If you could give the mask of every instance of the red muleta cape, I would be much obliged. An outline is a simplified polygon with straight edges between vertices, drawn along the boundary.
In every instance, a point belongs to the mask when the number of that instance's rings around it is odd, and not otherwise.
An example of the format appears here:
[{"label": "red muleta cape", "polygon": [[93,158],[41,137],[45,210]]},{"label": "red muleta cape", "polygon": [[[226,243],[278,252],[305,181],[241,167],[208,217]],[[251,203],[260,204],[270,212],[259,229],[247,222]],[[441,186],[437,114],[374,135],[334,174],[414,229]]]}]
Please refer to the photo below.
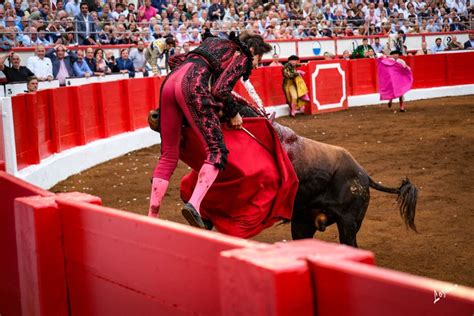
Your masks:
[{"label": "red muleta cape", "polygon": [[[217,230],[222,233],[243,238],[248,238],[256,235],[266,228],[283,219],[291,220],[294,201],[298,187],[298,180],[295,172],[273,128],[268,120],[263,118],[245,118],[243,126],[259,140],[263,145],[258,142],[242,130],[230,130],[223,127],[223,132],[225,143],[230,152],[228,159],[228,163],[209,190],[201,205],[201,212],[204,218],[211,219]],[[181,196],[184,201],[188,201],[196,183],[199,170],[205,158],[204,147],[191,128],[185,128],[183,132],[183,140],[179,158],[193,169],[191,173],[183,177],[181,184]]]}]

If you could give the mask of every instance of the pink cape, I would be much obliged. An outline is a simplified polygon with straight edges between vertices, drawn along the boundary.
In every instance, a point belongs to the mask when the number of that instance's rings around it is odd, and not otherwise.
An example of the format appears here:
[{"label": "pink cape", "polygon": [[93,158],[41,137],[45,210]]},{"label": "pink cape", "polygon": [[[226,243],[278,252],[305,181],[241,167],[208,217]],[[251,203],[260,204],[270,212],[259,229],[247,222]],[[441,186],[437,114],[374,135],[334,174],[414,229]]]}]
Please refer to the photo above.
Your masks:
[{"label": "pink cape", "polygon": [[413,78],[411,70],[402,66],[401,64],[390,58],[377,58],[378,74],[378,81],[380,97],[381,100],[391,100],[402,96],[412,88]]},{"label": "pink cape", "polygon": [[[243,131],[228,130],[223,127],[223,133],[226,145],[229,150],[228,162],[224,170],[220,172],[216,180],[207,193],[201,205],[201,212],[203,217],[211,220],[219,232],[238,237],[249,238],[259,233],[264,229],[283,219],[290,220],[292,215],[293,205],[298,187],[298,181],[295,171],[274,130],[268,120],[261,118],[244,118],[244,127],[248,130],[257,138],[258,142]],[[197,174],[195,170],[199,170],[205,158],[205,152],[201,143],[191,128],[186,128],[183,132],[183,140],[179,158],[194,170],[183,178],[181,184],[181,196],[185,202],[189,199],[197,180]]]}]

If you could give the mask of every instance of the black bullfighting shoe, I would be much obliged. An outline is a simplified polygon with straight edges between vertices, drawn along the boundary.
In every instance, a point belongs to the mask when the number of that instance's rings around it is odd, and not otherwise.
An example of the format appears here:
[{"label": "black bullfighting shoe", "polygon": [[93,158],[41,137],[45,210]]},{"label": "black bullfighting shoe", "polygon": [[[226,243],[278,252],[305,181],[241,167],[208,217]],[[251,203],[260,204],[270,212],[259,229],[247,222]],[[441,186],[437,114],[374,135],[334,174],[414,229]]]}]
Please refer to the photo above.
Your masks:
[{"label": "black bullfighting shoe", "polygon": [[197,227],[199,228],[206,229],[206,226],[203,221],[200,215],[196,210],[192,204],[188,203],[186,203],[182,210],[182,214],[191,226]]},{"label": "black bullfighting shoe", "polygon": [[213,222],[210,220],[203,218],[201,218],[205,226],[205,229],[208,230],[212,230],[214,226]]}]

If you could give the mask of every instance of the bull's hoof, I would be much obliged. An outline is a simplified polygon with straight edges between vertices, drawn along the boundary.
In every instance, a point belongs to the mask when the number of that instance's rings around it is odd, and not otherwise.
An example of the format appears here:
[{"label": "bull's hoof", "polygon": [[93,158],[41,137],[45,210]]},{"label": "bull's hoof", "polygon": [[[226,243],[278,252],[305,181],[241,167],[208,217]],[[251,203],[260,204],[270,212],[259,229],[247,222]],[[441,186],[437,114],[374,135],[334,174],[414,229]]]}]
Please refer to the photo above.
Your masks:
[{"label": "bull's hoof", "polygon": [[207,229],[200,215],[196,210],[192,204],[188,203],[186,203],[182,210],[182,214],[191,226],[198,227],[198,228]]}]

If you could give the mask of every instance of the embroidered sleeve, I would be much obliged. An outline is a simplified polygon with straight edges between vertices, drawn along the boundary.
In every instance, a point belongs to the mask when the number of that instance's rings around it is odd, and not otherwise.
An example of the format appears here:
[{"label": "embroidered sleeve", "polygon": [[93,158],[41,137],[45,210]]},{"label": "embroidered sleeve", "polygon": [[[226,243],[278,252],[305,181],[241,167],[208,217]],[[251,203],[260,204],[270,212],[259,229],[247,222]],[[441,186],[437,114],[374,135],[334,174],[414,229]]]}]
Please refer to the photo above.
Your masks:
[{"label": "embroidered sleeve", "polygon": [[295,68],[293,67],[289,64],[288,64],[284,66],[283,71],[283,76],[288,79],[291,79],[297,77],[299,75]]},{"label": "embroidered sleeve", "polygon": [[217,79],[211,90],[214,98],[224,104],[223,111],[226,116],[232,118],[237,114],[242,106],[240,99],[233,94],[232,91],[239,78],[248,71],[248,57],[243,54],[234,57],[232,61],[221,74]]}]

